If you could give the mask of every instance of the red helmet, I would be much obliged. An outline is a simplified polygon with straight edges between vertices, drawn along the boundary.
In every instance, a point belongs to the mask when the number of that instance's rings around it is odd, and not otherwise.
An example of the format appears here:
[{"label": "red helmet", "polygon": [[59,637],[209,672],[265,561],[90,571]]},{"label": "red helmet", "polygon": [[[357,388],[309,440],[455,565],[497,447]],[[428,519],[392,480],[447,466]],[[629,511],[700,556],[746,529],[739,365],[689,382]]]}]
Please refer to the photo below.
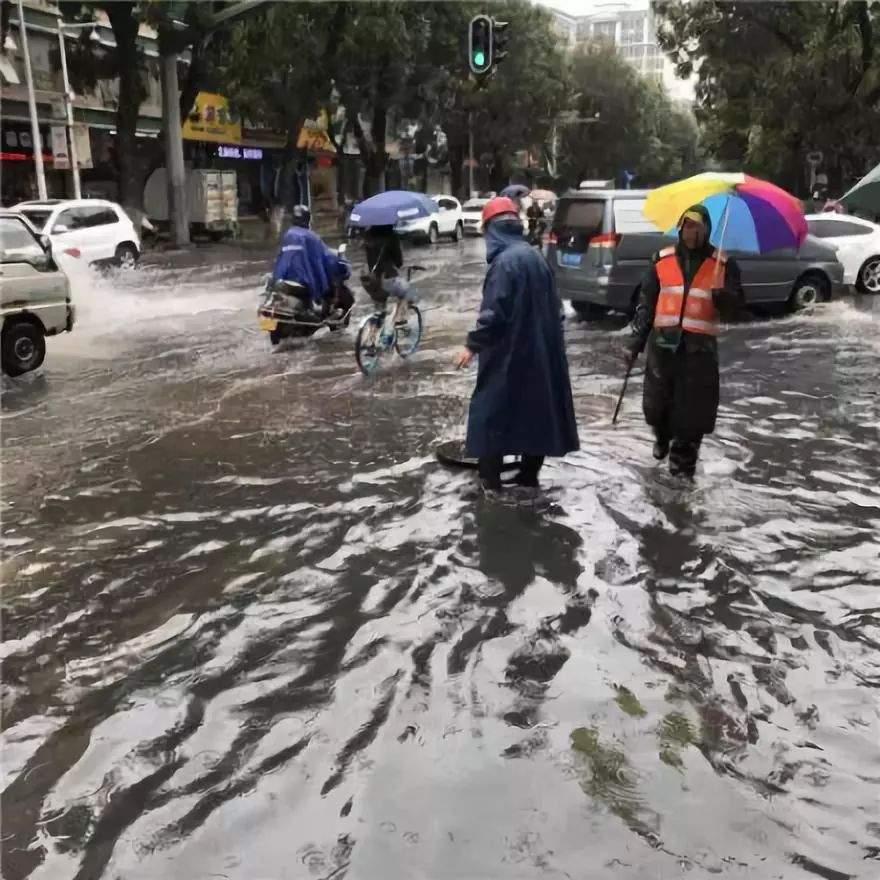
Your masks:
[{"label": "red helmet", "polygon": [[512,214],[519,217],[519,209],[514,201],[507,197],[502,196],[493,198],[484,206],[482,214],[482,222],[485,227],[489,222],[496,217],[503,214]]}]

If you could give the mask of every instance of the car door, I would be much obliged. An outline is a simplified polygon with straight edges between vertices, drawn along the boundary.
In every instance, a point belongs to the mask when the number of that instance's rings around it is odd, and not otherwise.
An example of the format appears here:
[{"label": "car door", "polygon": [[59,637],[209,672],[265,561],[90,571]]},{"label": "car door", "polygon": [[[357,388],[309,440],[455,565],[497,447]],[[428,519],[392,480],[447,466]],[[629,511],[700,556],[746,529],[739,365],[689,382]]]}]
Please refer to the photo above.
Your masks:
[{"label": "car door", "polygon": [[846,283],[854,284],[861,265],[871,254],[872,234],[877,227],[851,219],[828,217],[808,221],[810,234],[822,239],[827,243],[837,248],[837,258],[844,266]]},{"label": "car door", "polygon": [[458,203],[453,198],[443,198],[440,203],[446,208],[443,216],[445,221],[443,231],[450,234],[454,232],[460,219],[458,207]]},{"label": "car door", "polygon": [[62,258],[66,250],[77,250],[84,261],[89,259],[88,253],[89,245],[87,234],[80,213],[81,208],[71,207],[62,209],[54,218],[50,218],[46,230],[52,244],[53,254],[58,258]]},{"label": "car door", "polygon": [[92,206],[85,206],[78,209],[83,222],[83,235],[88,248],[88,259],[90,263],[107,261],[114,258],[120,235],[119,229],[120,221],[118,216],[111,206],[101,204]]},{"label": "car door", "polygon": [[33,307],[57,301],[64,302],[67,294],[67,281],[59,270],[51,268],[47,255],[40,244],[21,219],[9,216],[0,218],[0,294],[3,308]]},{"label": "car door", "polygon": [[761,254],[733,252],[728,255],[735,258],[740,269],[742,282],[747,303],[773,303],[786,302],[791,294],[795,282],[801,271],[801,265],[798,259],[798,252],[793,248],[784,248]]}]

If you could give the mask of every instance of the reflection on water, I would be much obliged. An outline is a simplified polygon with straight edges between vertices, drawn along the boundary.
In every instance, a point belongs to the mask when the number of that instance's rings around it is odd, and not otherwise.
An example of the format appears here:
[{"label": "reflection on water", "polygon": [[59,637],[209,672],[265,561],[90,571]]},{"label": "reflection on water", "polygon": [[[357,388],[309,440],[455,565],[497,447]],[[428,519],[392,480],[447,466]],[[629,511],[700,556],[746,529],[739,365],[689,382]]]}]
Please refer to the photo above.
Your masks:
[{"label": "reflection on water", "polygon": [[877,688],[880,684],[880,496],[877,305],[834,303],[813,315],[739,326],[725,340],[724,405],[695,485],[681,485],[653,463],[634,388],[618,429],[608,424],[617,373],[608,332],[570,324],[568,335],[583,451],[548,467],[546,492],[536,504],[500,505],[482,498],[469,475],[444,471],[432,459],[433,442],[459,429],[470,378],[445,367],[473,313],[461,313],[461,289],[474,285],[481,267],[466,247],[461,265],[426,285],[436,304],[424,350],[412,365],[393,364],[369,383],[355,376],[349,338],[316,340],[299,351],[274,356],[252,325],[254,304],[244,275],[220,293],[221,310],[204,312],[167,297],[167,317],[119,334],[94,330],[94,353],[65,349],[39,383],[4,385],[3,855],[6,878],[315,877],[656,877],[877,877],[880,851]]}]

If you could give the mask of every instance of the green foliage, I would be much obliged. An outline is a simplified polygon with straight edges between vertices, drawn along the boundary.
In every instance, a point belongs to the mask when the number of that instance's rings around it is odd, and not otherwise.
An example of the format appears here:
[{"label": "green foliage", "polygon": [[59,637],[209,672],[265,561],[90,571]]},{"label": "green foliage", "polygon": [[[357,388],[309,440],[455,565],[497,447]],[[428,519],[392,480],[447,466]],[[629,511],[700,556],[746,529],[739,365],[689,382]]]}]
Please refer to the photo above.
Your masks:
[{"label": "green foliage", "polygon": [[832,191],[840,191],[848,180],[860,176],[880,157],[880,3],[861,0],[804,3],[655,0],[654,8],[659,18],[658,39],[683,74],[697,73],[698,119],[705,125],[707,145],[728,167],[750,171],[803,193],[806,179],[805,155],[811,150],[823,151]]},{"label": "green foliage", "polygon": [[[513,152],[543,143],[553,116],[566,105],[566,64],[550,26],[549,14],[522,0],[481,5],[471,0],[458,3],[389,1],[385,2],[268,4],[260,13],[234,27],[222,73],[225,90],[245,115],[287,130],[292,139],[304,119],[326,104],[335,88],[368,169],[378,174],[384,167],[386,124],[395,118],[419,119],[425,127],[439,123],[448,134],[451,148],[461,150],[466,142],[468,113],[474,112],[477,151],[498,154],[508,164]],[[465,46],[469,19],[480,10],[510,22],[510,56],[488,80],[477,83],[468,71]]]},{"label": "green foliage", "polygon": [[573,185],[583,178],[618,178],[625,169],[636,174],[635,185],[640,187],[660,184],[682,178],[698,170],[698,131],[695,120],[687,110],[674,105],[660,85],[642,77],[605,42],[597,42],[580,47],[573,60],[572,73],[574,99],[571,106],[580,122],[560,127],[563,176]]}]

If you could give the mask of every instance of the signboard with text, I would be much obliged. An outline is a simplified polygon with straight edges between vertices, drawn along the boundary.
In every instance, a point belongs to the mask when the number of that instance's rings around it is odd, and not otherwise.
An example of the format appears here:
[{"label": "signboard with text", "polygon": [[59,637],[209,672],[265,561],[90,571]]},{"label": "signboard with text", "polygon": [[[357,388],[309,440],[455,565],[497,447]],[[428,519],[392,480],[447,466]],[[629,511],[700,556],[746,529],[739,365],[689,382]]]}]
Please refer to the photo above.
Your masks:
[{"label": "signboard with text", "polygon": [[182,128],[183,138],[188,140],[214,142],[226,144],[240,144],[242,137],[240,120],[230,109],[226,97],[217,94],[201,92],[197,96],[195,105]]}]

